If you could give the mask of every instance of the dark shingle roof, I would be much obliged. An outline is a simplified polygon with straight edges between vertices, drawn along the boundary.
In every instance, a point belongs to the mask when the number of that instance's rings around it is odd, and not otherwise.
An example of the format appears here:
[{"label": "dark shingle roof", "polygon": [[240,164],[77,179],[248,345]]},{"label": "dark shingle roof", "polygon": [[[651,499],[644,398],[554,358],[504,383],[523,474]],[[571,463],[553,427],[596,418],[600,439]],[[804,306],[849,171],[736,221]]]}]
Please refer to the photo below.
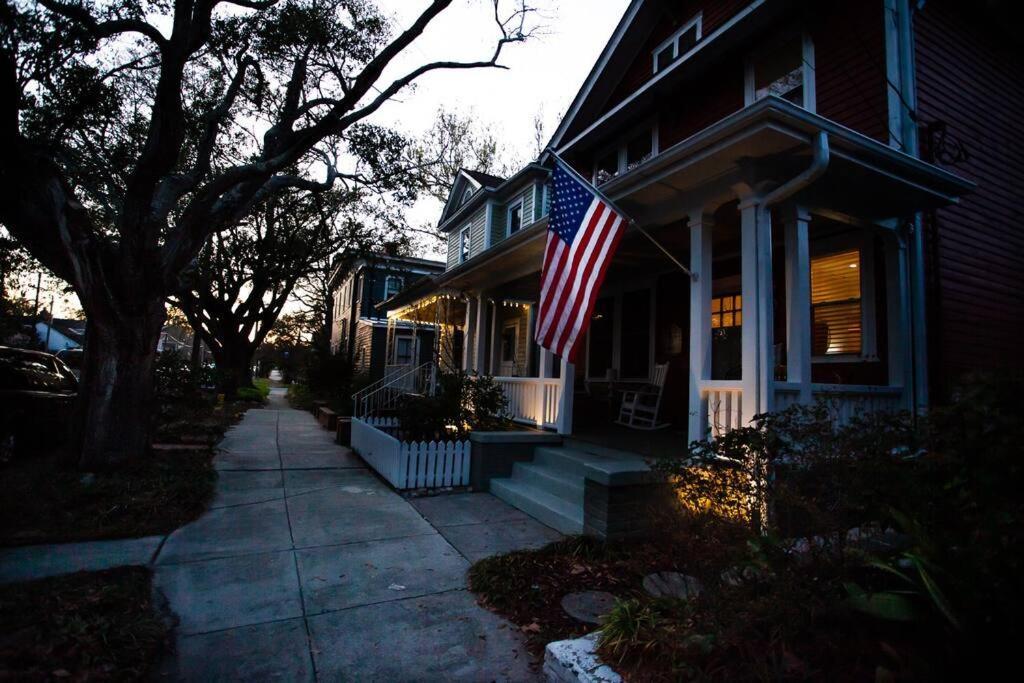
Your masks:
[{"label": "dark shingle roof", "polygon": [[464,169],[467,174],[484,187],[493,188],[501,184],[505,179],[501,177],[479,171]]}]

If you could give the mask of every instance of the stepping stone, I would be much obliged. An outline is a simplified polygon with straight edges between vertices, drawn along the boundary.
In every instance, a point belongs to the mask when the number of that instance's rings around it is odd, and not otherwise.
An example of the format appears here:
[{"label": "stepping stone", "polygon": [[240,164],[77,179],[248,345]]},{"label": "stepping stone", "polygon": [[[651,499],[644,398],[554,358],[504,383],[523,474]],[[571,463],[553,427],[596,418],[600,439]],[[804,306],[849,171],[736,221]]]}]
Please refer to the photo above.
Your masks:
[{"label": "stepping stone", "polygon": [[698,596],[702,589],[701,583],[697,578],[677,572],[665,571],[650,574],[644,577],[642,584],[646,592],[654,598],[663,597],[682,599],[692,599]]},{"label": "stepping stone", "polygon": [[568,594],[562,598],[561,605],[564,611],[575,619],[584,623],[593,624],[601,624],[601,618],[609,613],[614,605],[616,598],[610,593],[602,591],[585,591]]}]

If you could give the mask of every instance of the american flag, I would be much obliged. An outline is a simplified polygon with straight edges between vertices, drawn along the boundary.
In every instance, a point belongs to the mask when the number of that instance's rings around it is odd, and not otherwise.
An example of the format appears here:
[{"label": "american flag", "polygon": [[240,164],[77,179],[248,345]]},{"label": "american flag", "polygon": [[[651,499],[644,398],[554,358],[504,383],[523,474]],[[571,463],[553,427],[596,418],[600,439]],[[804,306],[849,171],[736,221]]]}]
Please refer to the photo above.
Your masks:
[{"label": "american flag", "polygon": [[536,334],[538,344],[573,363],[589,323],[591,314],[608,266],[628,222],[596,190],[557,158],[553,176],[553,191],[542,271]]}]

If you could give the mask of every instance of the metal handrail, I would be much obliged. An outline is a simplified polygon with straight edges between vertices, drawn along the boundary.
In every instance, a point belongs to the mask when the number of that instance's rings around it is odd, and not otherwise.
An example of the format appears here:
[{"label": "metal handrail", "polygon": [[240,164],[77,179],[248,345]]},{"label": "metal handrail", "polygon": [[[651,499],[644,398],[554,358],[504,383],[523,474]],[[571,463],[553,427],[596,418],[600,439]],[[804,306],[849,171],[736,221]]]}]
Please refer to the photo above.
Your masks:
[{"label": "metal handrail", "polygon": [[353,415],[357,417],[363,417],[396,407],[399,397],[409,394],[421,393],[425,390],[432,394],[435,376],[432,362],[426,362],[405,372],[390,376],[386,376],[352,395]]}]

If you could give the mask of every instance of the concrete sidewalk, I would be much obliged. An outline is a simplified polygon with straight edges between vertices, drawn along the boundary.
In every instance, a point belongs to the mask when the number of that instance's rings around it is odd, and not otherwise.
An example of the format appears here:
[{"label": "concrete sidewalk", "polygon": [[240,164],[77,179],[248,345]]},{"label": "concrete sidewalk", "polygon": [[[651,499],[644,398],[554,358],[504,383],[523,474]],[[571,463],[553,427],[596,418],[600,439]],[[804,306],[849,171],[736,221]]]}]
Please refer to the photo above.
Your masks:
[{"label": "concrete sidewalk", "polygon": [[558,534],[487,494],[460,494],[407,501],[387,487],[348,450],[335,444],[308,413],[289,409],[280,390],[275,390],[267,409],[249,410],[242,422],[227,433],[214,462],[220,474],[216,498],[206,515],[169,535],[155,558],[156,583],[180,619],[176,650],[163,667],[162,678],[177,680],[426,680],[534,680],[530,657],[515,626],[478,606],[466,587],[465,573],[472,560],[518,547],[537,547],[557,538]]}]

